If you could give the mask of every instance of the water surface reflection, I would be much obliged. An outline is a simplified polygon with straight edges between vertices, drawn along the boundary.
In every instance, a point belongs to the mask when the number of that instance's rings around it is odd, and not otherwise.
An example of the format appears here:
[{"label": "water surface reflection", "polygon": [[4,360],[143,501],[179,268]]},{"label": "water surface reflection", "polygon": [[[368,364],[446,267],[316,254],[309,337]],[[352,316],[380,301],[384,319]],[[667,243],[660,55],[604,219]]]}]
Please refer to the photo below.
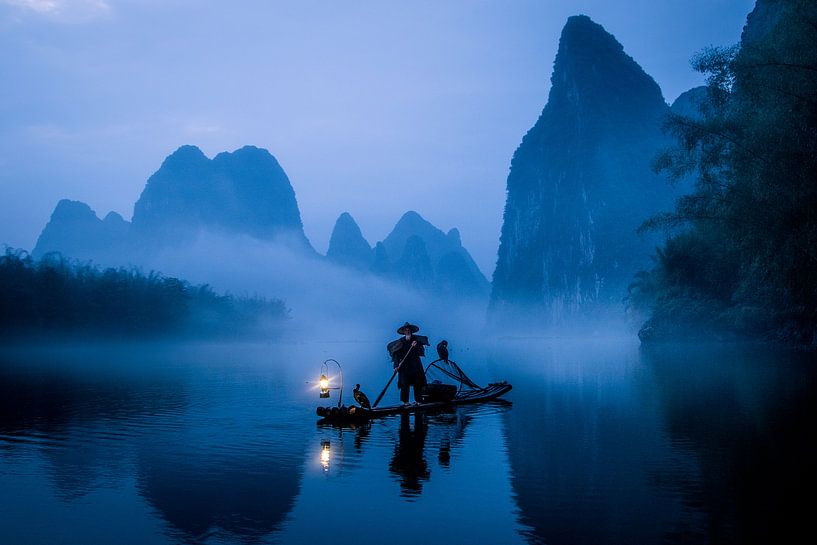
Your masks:
[{"label": "water surface reflection", "polygon": [[[802,536],[811,531],[811,520],[816,502],[812,498],[817,485],[817,449],[814,444],[817,427],[817,375],[811,354],[775,351],[765,347],[722,346],[684,347],[665,346],[641,350],[642,361],[650,370],[649,387],[656,392],[660,405],[660,414],[674,452],[694,461],[695,472],[683,471],[671,466],[660,467],[652,474],[654,485],[664,492],[679,495],[687,512],[696,514],[697,537],[712,543],[771,543]],[[680,543],[689,539],[691,522],[684,521],[670,535]]]},{"label": "water surface reflection", "polygon": [[[3,485],[0,506],[4,522],[0,535],[1,543],[91,543],[122,542],[145,543],[207,541],[258,542],[276,530],[288,512],[298,491],[303,462],[298,426],[288,424],[297,408],[291,403],[276,406],[276,396],[270,394],[279,379],[265,366],[233,364],[233,350],[216,347],[130,346],[37,348],[26,350],[20,360],[17,353],[5,354],[0,365],[0,476]],[[273,406],[282,419],[271,424],[268,415]],[[39,477],[47,478],[51,487],[44,489]],[[65,527],[48,523],[65,521]]]},{"label": "water surface reflection", "polygon": [[401,490],[404,496],[410,496],[419,495],[422,491],[422,483],[430,478],[429,464],[426,460],[425,447],[427,432],[426,414],[417,413],[413,416],[414,424],[413,429],[410,422],[411,416],[407,414],[400,415],[400,424],[397,442],[388,469],[399,478]]},{"label": "water surface reflection", "polygon": [[[355,426],[315,425],[317,394],[307,383],[316,369],[308,365],[331,356],[343,361],[344,373],[368,387],[382,383],[390,368],[381,343],[310,343],[286,345],[128,345],[58,346],[0,350],[0,543],[280,543],[443,542],[448,545],[482,543],[733,543],[780,542],[793,532],[808,532],[817,474],[813,432],[817,429],[817,371],[810,356],[741,347],[658,347],[645,350],[632,341],[539,340],[502,342],[489,348],[454,342],[473,379],[484,383],[507,378],[514,386],[510,400],[430,414],[395,416]],[[419,531],[403,531],[407,520]],[[397,400],[392,389],[383,404]]]},{"label": "water surface reflection", "polygon": [[589,342],[520,342],[501,345],[491,364],[498,367],[510,359],[518,363],[510,376],[514,384],[514,411],[503,416],[507,428],[513,487],[528,540],[533,543],[770,543],[805,529],[815,502],[807,499],[817,486],[813,440],[817,422],[813,357],[747,346],[667,346],[642,349],[636,344],[616,341]]},{"label": "water surface reflection", "polygon": [[398,415],[354,426],[344,426],[321,422],[316,428],[310,458],[314,462],[306,467],[300,495],[279,539],[282,544],[293,540],[316,541],[329,535],[340,544],[381,537],[392,544],[415,544],[418,539],[436,543],[523,543],[510,488],[508,458],[502,426],[502,413],[511,409],[512,404],[499,402],[428,414]]}]

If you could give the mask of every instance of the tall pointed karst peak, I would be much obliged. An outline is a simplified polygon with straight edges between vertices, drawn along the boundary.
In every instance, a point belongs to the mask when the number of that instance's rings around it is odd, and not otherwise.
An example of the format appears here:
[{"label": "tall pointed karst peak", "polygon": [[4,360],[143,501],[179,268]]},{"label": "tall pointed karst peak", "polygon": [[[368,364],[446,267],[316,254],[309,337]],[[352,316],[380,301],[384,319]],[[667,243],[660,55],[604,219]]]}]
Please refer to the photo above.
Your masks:
[{"label": "tall pointed karst peak", "polygon": [[593,49],[597,50],[608,48],[619,52],[623,52],[623,46],[616,40],[614,36],[606,31],[603,26],[595,22],[588,15],[580,14],[568,18],[560,37],[560,52],[566,49],[577,49],[584,48],[589,50]]},{"label": "tall pointed karst peak", "polygon": [[656,82],[628,55],[615,37],[587,16],[570,17],[563,30],[552,73],[550,94],[539,118],[522,140],[512,159],[497,264],[493,277],[491,315],[511,325],[519,317],[533,325],[597,316],[599,308],[617,312],[633,274],[648,265],[656,241],[648,237],[638,237],[635,232],[644,218],[670,208],[677,194],[651,170],[651,160],[667,141],[660,129],[670,111]]},{"label": "tall pointed karst peak", "polygon": [[330,247],[331,249],[333,240],[337,243],[353,243],[362,247],[364,246],[369,250],[371,247],[363,235],[359,226],[351,214],[347,212],[343,212],[336,221],[330,241]]},{"label": "tall pointed karst peak", "polygon": [[338,218],[332,232],[326,257],[339,264],[356,268],[365,269],[370,267],[374,259],[373,250],[363,236],[359,227],[349,212],[344,212]]},{"label": "tall pointed karst peak", "polygon": [[356,230],[359,234],[360,230],[358,225],[351,214],[347,212],[342,212],[339,216],[335,224],[335,230],[341,229],[341,230],[345,231]]},{"label": "tall pointed karst peak", "polygon": [[562,32],[551,81],[552,85],[549,102],[558,104],[563,101],[591,108],[603,108],[607,105],[613,105],[627,116],[632,106],[658,108],[665,106],[659,85],[625,52],[621,43],[600,25],[584,14],[569,18]]}]

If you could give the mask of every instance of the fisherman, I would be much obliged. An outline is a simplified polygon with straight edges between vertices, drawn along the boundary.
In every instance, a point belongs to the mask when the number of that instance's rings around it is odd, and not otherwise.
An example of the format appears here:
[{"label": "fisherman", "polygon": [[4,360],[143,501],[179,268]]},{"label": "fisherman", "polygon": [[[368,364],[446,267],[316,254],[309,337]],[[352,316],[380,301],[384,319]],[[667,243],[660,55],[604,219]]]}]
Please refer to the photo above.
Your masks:
[{"label": "fisherman", "polygon": [[426,379],[422,363],[420,358],[425,356],[424,347],[430,345],[426,336],[415,335],[419,330],[418,326],[406,322],[403,326],[397,329],[397,333],[404,336],[386,345],[394,366],[398,371],[398,384],[401,402],[405,405],[409,405],[409,390],[413,385],[415,405],[420,402],[423,388],[426,384]]}]

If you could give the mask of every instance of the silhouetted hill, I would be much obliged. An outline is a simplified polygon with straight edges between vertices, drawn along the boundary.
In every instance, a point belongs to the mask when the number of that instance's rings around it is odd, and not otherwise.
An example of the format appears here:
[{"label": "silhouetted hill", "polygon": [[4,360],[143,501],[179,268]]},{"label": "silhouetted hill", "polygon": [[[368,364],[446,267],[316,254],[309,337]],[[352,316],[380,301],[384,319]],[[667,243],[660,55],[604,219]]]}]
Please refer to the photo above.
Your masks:
[{"label": "silhouetted hill", "polygon": [[407,211],[398,221],[390,233],[383,241],[385,248],[390,255],[400,255],[409,238],[413,236],[418,236],[425,242],[430,258],[436,262],[446,253],[458,246],[458,233],[453,234],[450,240],[444,232],[434,226],[415,211]]},{"label": "silhouetted hill", "polygon": [[111,212],[102,221],[86,203],[62,199],[57,205],[49,221],[41,233],[32,252],[33,256],[38,259],[50,252],[58,252],[77,259],[88,260],[97,259],[102,254],[108,252],[111,247],[119,247],[128,243],[129,224],[118,214]]},{"label": "silhouetted hill", "polygon": [[383,241],[377,257],[375,267],[381,270],[387,270],[389,275],[416,287],[424,287],[440,295],[479,297],[488,294],[488,283],[468,252],[462,245],[458,229],[451,229],[447,234],[437,228],[413,210],[403,215],[389,234]]},{"label": "silhouetted hill", "polygon": [[516,317],[529,319],[535,326],[597,316],[603,308],[620,309],[633,273],[646,265],[658,239],[636,235],[636,229],[646,217],[671,207],[677,192],[651,170],[651,161],[667,141],[660,128],[670,112],[655,81],[627,54],[617,40],[587,16],[569,17],[561,36],[547,104],[535,125],[524,137],[511,162],[497,267],[494,273],[490,313],[495,324]]},{"label": "silhouetted hill", "polygon": [[261,239],[287,238],[306,248],[312,249],[305,236],[294,191],[287,176],[275,158],[266,150],[252,146],[245,146],[232,153],[222,152],[210,161],[196,146],[182,146],[167,158],[156,173],[152,175],[134,207],[133,222],[134,231],[140,238],[151,242],[158,237],[166,237],[170,231],[182,236],[188,233],[194,233],[203,228],[247,235]]},{"label": "silhouetted hill", "polygon": [[340,265],[366,270],[372,266],[374,259],[374,251],[363,236],[358,225],[348,212],[344,212],[338,217],[331,236],[327,253],[327,258],[331,261]]},{"label": "silhouetted hill", "polygon": [[36,244],[32,254],[38,258],[49,252],[59,252],[67,257],[100,262],[109,265],[134,265],[150,259],[158,250],[183,246],[202,231],[232,235],[244,235],[263,240],[274,240],[309,256],[317,256],[305,235],[294,191],[285,173],[275,158],[266,150],[251,146],[246,146],[232,153],[220,153],[212,160],[207,158],[198,147],[186,145],[179,148],[164,160],[161,166],[149,179],[134,208],[133,220],[129,223],[112,211],[101,221],[85,202],[63,200],[59,202]]},{"label": "silhouetted hill", "polygon": [[706,86],[700,86],[691,89],[683,93],[672,103],[671,108],[672,113],[683,116],[693,118],[701,117],[701,108],[708,102],[708,90]]},{"label": "silhouetted hill", "polygon": [[455,298],[479,299],[488,296],[489,284],[461,242],[459,231],[454,228],[446,234],[414,211],[409,211],[402,216],[387,237],[372,249],[361,233],[353,218],[347,213],[343,213],[338,219],[332,234],[327,256],[332,262],[361,270],[366,270],[379,277],[397,282],[434,295]]}]

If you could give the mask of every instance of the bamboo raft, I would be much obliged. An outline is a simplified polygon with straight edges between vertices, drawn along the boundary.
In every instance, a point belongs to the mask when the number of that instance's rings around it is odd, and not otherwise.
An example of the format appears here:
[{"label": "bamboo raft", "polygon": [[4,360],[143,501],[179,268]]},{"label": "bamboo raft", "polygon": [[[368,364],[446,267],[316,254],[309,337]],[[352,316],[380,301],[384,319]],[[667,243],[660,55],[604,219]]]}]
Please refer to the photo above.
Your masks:
[{"label": "bamboo raft", "polygon": [[406,405],[397,405],[367,409],[358,406],[344,407],[317,407],[316,415],[327,421],[346,420],[365,420],[392,415],[444,409],[451,406],[486,402],[499,398],[511,390],[512,386],[508,382],[489,383],[485,388],[477,388],[459,391],[454,398],[448,401],[440,401]]}]

